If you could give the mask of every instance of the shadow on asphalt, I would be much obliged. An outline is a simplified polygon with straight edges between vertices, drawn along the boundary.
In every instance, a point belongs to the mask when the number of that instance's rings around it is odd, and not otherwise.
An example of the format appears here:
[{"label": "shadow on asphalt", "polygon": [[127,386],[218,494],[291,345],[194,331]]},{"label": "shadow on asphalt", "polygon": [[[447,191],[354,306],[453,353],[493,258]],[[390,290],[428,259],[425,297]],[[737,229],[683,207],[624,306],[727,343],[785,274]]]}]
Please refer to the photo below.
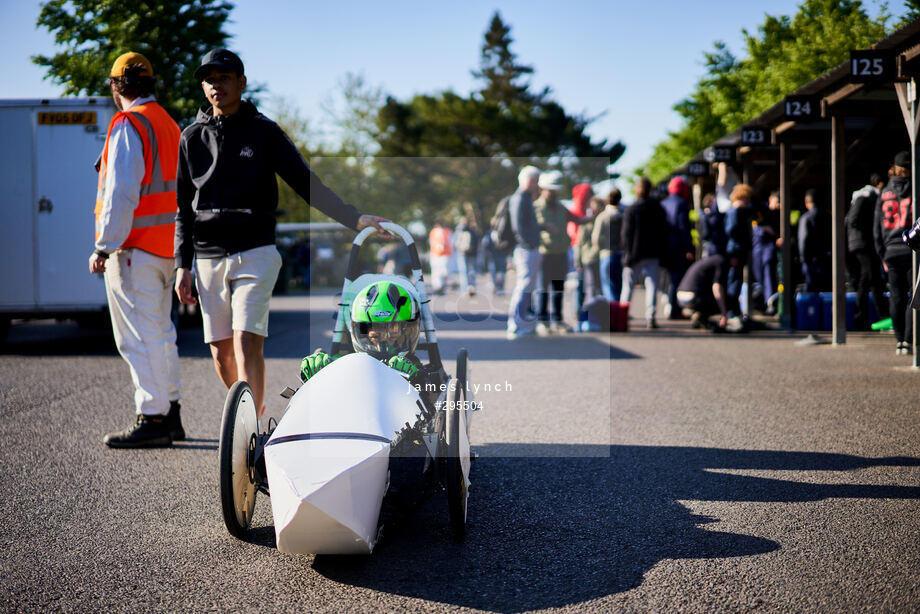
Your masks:
[{"label": "shadow on asphalt", "polygon": [[[243,539],[247,543],[268,548],[276,548],[276,540],[274,527],[270,525],[266,526],[254,527],[248,531]],[[261,495],[257,495],[257,505],[270,505],[269,499]]]},{"label": "shadow on asphalt", "polygon": [[[0,347],[0,353],[7,355],[34,356],[101,356],[118,354],[111,328],[107,322],[105,326],[83,326],[70,321],[60,322],[46,320],[15,323],[11,326],[6,340]],[[177,336],[177,344],[179,348],[180,356],[203,357],[210,357],[210,350],[203,340],[201,327],[180,327]]]},{"label": "shadow on asphalt", "polygon": [[637,355],[609,344],[605,340],[593,335],[575,335],[544,337],[535,336],[509,341],[503,338],[470,338],[454,337],[439,339],[439,345],[443,361],[453,360],[460,348],[467,348],[471,360],[479,359],[493,361],[530,360],[551,360],[555,361],[576,360],[623,360],[641,358]]},{"label": "shadow on asphalt", "polygon": [[654,330],[647,330],[644,325],[638,325],[624,333],[616,333],[615,338],[623,334],[627,337],[660,338],[671,338],[724,339],[787,339],[793,341],[806,336],[809,332],[797,331],[788,331],[780,329],[767,329],[732,333],[728,332],[715,333],[705,330],[695,330],[683,327],[679,328],[663,325],[659,328]]},{"label": "shadow on asphalt", "polygon": [[[473,358],[480,356],[493,360],[635,359],[639,356],[608,344],[601,334],[555,336],[546,338],[530,337],[511,342],[504,339],[454,336],[438,341],[444,362],[451,361],[461,347],[466,347]],[[11,327],[8,338],[0,350],[5,355],[38,356],[118,356],[110,328],[88,328],[70,322],[60,323],[48,321],[16,324]],[[271,312],[269,328],[270,334],[265,343],[265,357],[300,359],[318,347],[328,350],[334,325],[331,312],[295,310]],[[211,358],[209,346],[204,343],[201,329],[197,327],[184,327],[179,329],[177,339],[180,357]],[[480,326],[466,322],[463,330],[478,330]],[[552,352],[547,351],[547,344],[552,344]],[[445,330],[436,322],[439,331]],[[455,325],[453,330],[461,330]]]},{"label": "shadow on asphalt", "polygon": [[[440,336],[438,343],[444,362],[450,362],[461,347],[467,348],[472,359],[479,357],[492,361],[509,360],[586,360],[635,359],[639,356],[610,345],[601,334],[586,334],[556,335],[549,337],[528,337],[513,341],[493,335],[484,337],[474,335],[465,338],[461,335]],[[328,351],[334,326],[332,311],[305,311],[272,312],[269,326],[270,334],[265,344],[265,358],[301,358],[318,347]],[[437,334],[446,330],[472,330],[478,335],[480,331],[479,325],[467,323],[462,327],[443,327],[436,319],[435,324]],[[186,348],[180,344],[180,355],[189,355],[193,348]],[[504,322],[498,330],[505,331]],[[494,330],[487,327],[481,330]]]},{"label": "shadow on asphalt", "polygon": [[201,439],[189,438],[182,441],[173,442],[172,447],[176,449],[197,450],[210,450],[217,451],[219,441],[216,439]]},{"label": "shadow on asphalt", "polygon": [[7,355],[36,356],[88,356],[115,355],[117,352],[110,325],[104,326],[82,326],[72,322],[56,322],[51,320],[39,321],[18,322],[11,325],[5,342],[0,342],[0,353]]},{"label": "shadow on asphalt", "polygon": [[704,529],[718,519],[692,514],[678,500],[773,502],[803,502],[830,498],[919,499],[920,488],[913,486],[843,484],[819,484],[717,473],[710,469],[811,470],[846,471],[875,466],[918,466],[920,458],[865,458],[836,454],[643,446],[571,446],[498,444],[476,447],[482,456],[473,466],[468,532],[463,544],[452,541],[447,529],[447,506],[444,494],[435,495],[377,547],[372,557],[315,557],[313,567],[318,573],[337,582],[464,607],[507,612],[567,606],[640,587],[644,574],[662,559],[711,559],[758,555],[784,547],[770,538]]}]

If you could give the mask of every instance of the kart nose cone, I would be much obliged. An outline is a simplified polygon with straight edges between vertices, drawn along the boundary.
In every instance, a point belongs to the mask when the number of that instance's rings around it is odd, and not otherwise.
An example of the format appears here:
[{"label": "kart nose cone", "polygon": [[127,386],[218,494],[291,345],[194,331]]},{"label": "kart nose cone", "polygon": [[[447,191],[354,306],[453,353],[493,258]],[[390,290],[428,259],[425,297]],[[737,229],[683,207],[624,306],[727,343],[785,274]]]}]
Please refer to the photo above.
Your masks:
[{"label": "kart nose cone", "polygon": [[369,553],[375,544],[380,509],[387,486],[391,441],[406,423],[415,424],[420,410],[418,392],[395,371],[366,354],[354,354],[340,358],[318,372],[291,399],[287,410],[265,447],[265,461],[278,547],[283,552],[325,554]]},{"label": "kart nose cone", "polygon": [[266,447],[266,457],[277,545],[282,552],[325,554],[366,554],[372,551],[376,539],[379,511],[386,490],[390,448],[388,444],[368,441],[309,440]]}]

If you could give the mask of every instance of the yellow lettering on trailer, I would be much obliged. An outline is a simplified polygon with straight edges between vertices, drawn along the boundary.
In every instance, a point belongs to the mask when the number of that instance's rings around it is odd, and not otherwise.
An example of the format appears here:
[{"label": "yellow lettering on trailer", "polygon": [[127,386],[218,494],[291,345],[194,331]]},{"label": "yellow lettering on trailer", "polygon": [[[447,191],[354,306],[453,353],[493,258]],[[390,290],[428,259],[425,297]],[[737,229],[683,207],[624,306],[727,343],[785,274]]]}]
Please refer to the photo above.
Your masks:
[{"label": "yellow lettering on trailer", "polygon": [[97,115],[95,111],[73,111],[69,112],[38,112],[38,125],[76,125],[97,124]]}]

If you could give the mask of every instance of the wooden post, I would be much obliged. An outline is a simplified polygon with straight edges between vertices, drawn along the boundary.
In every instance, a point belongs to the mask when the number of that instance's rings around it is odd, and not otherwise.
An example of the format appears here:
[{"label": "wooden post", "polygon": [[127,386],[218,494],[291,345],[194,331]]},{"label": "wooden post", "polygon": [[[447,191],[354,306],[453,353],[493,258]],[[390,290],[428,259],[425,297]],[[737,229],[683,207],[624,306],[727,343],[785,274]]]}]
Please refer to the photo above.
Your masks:
[{"label": "wooden post", "polygon": [[[920,145],[920,141],[917,137],[920,130],[920,117],[918,117],[918,105],[916,80],[912,79],[906,83],[896,83],[895,86],[906,127],[910,138],[911,150],[911,220],[917,220],[917,207],[918,189],[916,173],[917,169],[918,149]],[[909,316],[912,320],[913,328],[913,336],[911,341],[913,348],[913,368],[920,368],[920,356],[918,356],[918,325],[920,321],[917,310],[911,309]],[[912,274],[911,278],[914,283],[914,289],[917,289],[916,282],[919,265],[917,252],[912,252]]]},{"label": "wooden post", "polygon": [[783,312],[781,324],[784,328],[791,329],[796,325],[794,311],[795,306],[794,297],[795,290],[793,278],[792,232],[790,214],[792,201],[791,192],[792,175],[791,154],[791,146],[786,142],[781,140],[779,144],[780,150],[780,199],[781,237],[782,241],[781,252],[783,272],[783,293],[782,298]]},{"label": "wooden post", "polygon": [[831,118],[831,190],[832,212],[832,267],[833,321],[832,336],[834,345],[841,345],[846,343],[846,281],[845,270],[846,236],[845,222],[846,208],[845,183],[845,156],[846,152],[845,139],[844,118],[834,114]]},{"label": "wooden post", "polygon": [[[753,229],[751,223],[752,218],[749,215],[746,230],[748,234],[749,238],[748,242],[751,248],[747,255],[746,262],[743,268],[744,296],[744,302],[745,308],[743,312],[744,317],[748,318],[752,318],[753,286],[754,277],[753,272],[753,243],[752,239]],[[752,164],[750,155],[744,155],[741,160],[742,164],[742,183],[751,186]],[[752,200],[749,207],[753,208],[754,204]]]}]

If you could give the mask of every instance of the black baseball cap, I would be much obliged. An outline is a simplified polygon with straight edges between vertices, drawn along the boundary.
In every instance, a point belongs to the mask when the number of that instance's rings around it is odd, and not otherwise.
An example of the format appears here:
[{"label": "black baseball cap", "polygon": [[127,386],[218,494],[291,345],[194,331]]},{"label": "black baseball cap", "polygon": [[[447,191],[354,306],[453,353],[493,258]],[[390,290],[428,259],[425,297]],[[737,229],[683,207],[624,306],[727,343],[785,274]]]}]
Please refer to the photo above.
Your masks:
[{"label": "black baseball cap", "polygon": [[228,49],[218,48],[212,50],[205,54],[199,67],[195,70],[194,77],[199,81],[203,80],[209,70],[213,68],[217,68],[236,73],[241,76],[244,75],[244,67],[242,62],[238,56]]},{"label": "black baseball cap", "polygon": [[909,168],[911,164],[911,154],[907,151],[903,151],[896,154],[893,161],[894,165],[904,168]]}]

